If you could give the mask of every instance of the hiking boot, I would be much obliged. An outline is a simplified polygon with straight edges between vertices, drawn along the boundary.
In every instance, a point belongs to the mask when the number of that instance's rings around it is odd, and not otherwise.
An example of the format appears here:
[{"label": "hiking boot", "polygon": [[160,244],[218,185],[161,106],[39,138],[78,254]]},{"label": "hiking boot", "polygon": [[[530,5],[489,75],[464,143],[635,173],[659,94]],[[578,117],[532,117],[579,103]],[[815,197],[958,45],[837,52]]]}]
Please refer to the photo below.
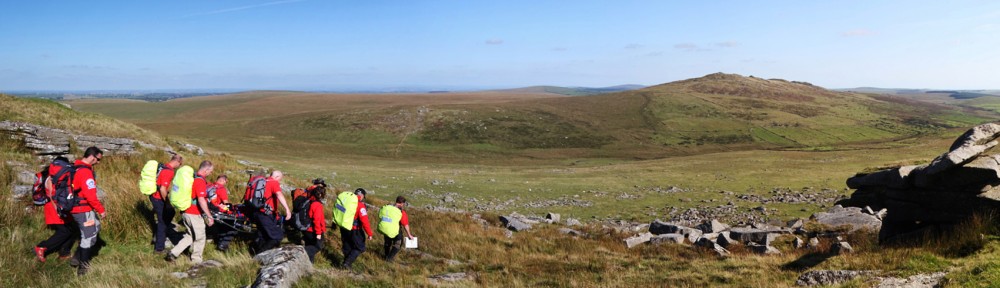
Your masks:
[{"label": "hiking boot", "polygon": [[90,266],[89,263],[81,263],[78,268],[77,272],[77,276],[82,276],[88,273],[89,271]]},{"label": "hiking boot", "polygon": [[70,259],[69,264],[70,266],[75,268],[80,266],[80,262],[78,258],[72,257],[74,258]]},{"label": "hiking boot", "polygon": [[164,254],[168,252],[165,250],[154,250],[154,254]]},{"label": "hiking boot", "polygon": [[168,262],[173,263],[174,263],[177,257],[175,256],[171,253],[167,253],[167,254],[164,259]]},{"label": "hiking boot", "polygon": [[46,249],[47,248],[35,246],[33,250],[36,256],[38,261],[43,263],[46,261],[45,254]]}]

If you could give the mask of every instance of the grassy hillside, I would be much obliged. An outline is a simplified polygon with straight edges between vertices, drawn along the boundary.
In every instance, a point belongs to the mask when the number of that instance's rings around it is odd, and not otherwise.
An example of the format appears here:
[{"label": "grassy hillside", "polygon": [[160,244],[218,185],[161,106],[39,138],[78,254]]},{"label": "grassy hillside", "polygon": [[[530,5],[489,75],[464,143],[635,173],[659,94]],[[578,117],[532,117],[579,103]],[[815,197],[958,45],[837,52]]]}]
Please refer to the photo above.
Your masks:
[{"label": "grassy hillside", "polygon": [[162,133],[195,139],[210,135],[228,136],[203,140],[206,146],[243,151],[259,146],[276,146],[284,152],[307,151],[445,162],[519,158],[524,159],[600,158],[643,159],[749,149],[828,149],[849,144],[886,142],[970,126],[998,118],[996,113],[906,100],[902,98],[830,91],[805,83],[774,79],[770,80],[726,74],[713,74],[705,77],[664,84],[639,90],[585,97],[559,97],[547,94],[500,92],[388,95],[320,94],[281,92],[259,92],[175,100],[157,103],[130,101],[91,100],[69,102],[78,109],[110,115]]},{"label": "grassy hillside", "polygon": [[[364,186],[373,192],[370,203],[377,205],[398,194],[411,195],[413,228],[426,255],[403,252],[398,265],[386,265],[379,259],[381,240],[369,241],[370,249],[359,260],[360,275],[353,275],[332,268],[331,262],[340,261],[338,234],[328,234],[327,254],[317,258],[317,272],[301,281],[303,287],[346,287],[431,286],[428,276],[451,272],[466,272],[476,276],[456,286],[482,285],[496,287],[576,286],[789,287],[800,272],[813,269],[876,269],[888,277],[947,270],[950,286],[986,285],[1000,281],[996,238],[984,221],[970,223],[969,231],[928,247],[894,248],[873,246],[874,235],[858,234],[849,239],[859,253],[831,258],[823,251],[791,251],[784,237],[777,246],[787,253],[780,256],[757,256],[735,248],[736,256],[724,260],[681,245],[647,246],[626,250],[620,240],[628,235],[600,228],[597,221],[607,218],[643,221],[668,217],[671,209],[718,207],[717,201],[732,201],[744,211],[761,203],[727,196],[726,191],[766,197],[772,187],[840,188],[844,179],[862,168],[900,161],[917,161],[940,153],[961,130],[948,130],[890,143],[841,144],[831,151],[754,150],[706,153],[642,161],[630,161],[572,156],[619,156],[630,147],[663,146],[641,137],[661,133],[665,140],[686,122],[648,123],[658,117],[700,115],[704,124],[726,127],[726,120],[712,120],[721,105],[693,95],[679,96],[692,106],[680,110],[668,104],[640,117],[618,117],[650,103],[680,94],[632,93],[579,98],[584,102],[569,102],[532,95],[468,95],[451,99],[420,95],[374,97],[263,92],[221,97],[194,98],[157,104],[134,102],[105,102],[97,107],[131,115],[122,118],[175,135],[187,136],[224,154],[187,158],[188,165],[209,158],[217,163],[216,173],[230,173],[234,187],[246,179],[231,153],[287,172],[287,178],[297,186],[318,175],[342,191]],[[94,261],[91,274],[78,279],[66,265],[53,257],[45,264],[35,262],[29,248],[50,234],[42,228],[42,213],[27,209],[29,202],[0,201],[0,235],[7,245],[0,245],[0,287],[37,286],[189,286],[203,283],[213,287],[246,286],[258,269],[246,252],[222,254],[208,248],[205,258],[219,260],[227,266],[207,271],[201,279],[178,280],[169,275],[189,268],[186,259],[169,265],[150,252],[146,199],[133,189],[141,164],[148,159],[165,159],[163,152],[145,151],[142,155],[109,157],[96,168],[109,210],[102,234],[108,245]],[[509,145],[523,141],[487,143],[443,141],[521,137],[522,129],[553,129],[570,134],[599,129],[613,141],[594,149],[582,139],[574,147],[524,148]],[[495,216],[510,211],[537,214],[553,210],[591,223],[581,229],[590,236],[576,238],[556,232],[557,226],[541,226],[506,237]],[[488,129],[506,124],[499,132],[481,132],[468,128],[449,128],[441,131],[468,131],[467,136],[432,138],[425,125],[467,124],[472,114],[489,115],[496,112]],[[476,205],[470,198],[500,210],[481,213],[488,222],[484,227],[468,214],[431,212],[420,208],[430,204],[473,210]],[[769,217],[777,221],[803,216],[818,209],[815,203],[776,203],[767,206],[779,210]],[[118,121],[85,113],[69,114],[68,125],[91,122],[92,133],[107,135],[100,127],[116,127]],[[38,165],[16,142],[0,141],[0,154],[5,159]],[[499,207],[496,203],[545,203],[561,199],[576,199],[594,204],[586,207],[557,204],[533,208],[522,206]],[[22,109],[50,109],[55,104],[0,97]],[[0,183],[12,183],[17,168],[7,161],[0,162]],[[752,147],[759,144],[694,144],[675,144],[680,147]],[[18,114],[22,122],[47,123],[43,113]],[[526,157],[551,157],[544,162],[506,158],[513,150]],[[533,145],[550,145],[559,139],[541,135]],[[278,114],[258,120],[249,110]],[[10,185],[1,185],[0,197],[10,199]],[[673,193],[656,189],[677,185],[686,191]],[[451,205],[439,203],[447,193],[458,199]],[[442,154],[455,158],[444,161],[422,161]],[[349,155],[354,149],[368,154],[382,157]],[[602,103],[602,109],[582,110]],[[328,146],[332,138],[344,142]],[[131,112],[139,105],[148,111]],[[848,286],[866,286],[858,280]],[[553,150],[564,158],[552,159]],[[137,130],[139,136],[156,134]]]}]

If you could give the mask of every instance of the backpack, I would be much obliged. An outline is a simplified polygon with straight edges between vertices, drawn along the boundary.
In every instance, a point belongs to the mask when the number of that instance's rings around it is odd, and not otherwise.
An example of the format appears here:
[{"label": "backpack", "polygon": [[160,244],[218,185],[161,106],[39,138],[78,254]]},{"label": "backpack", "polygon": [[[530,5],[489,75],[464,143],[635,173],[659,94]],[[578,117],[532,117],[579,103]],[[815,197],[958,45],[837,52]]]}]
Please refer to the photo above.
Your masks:
[{"label": "backpack", "polygon": [[198,177],[194,172],[192,167],[185,165],[178,169],[172,182],[171,191],[169,194],[169,201],[173,207],[181,211],[187,210],[192,205],[192,185],[195,178]]},{"label": "backpack", "polygon": [[45,187],[45,183],[48,178],[48,166],[41,171],[35,174],[35,182],[33,185],[32,196],[33,204],[36,206],[40,206],[44,205],[50,201],[50,199]]},{"label": "backpack", "polygon": [[339,194],[336,202],[333,216],[335,223],[341,227],[349,230],[353,228],[354,220],[358,205],[359,205],[358,197],[352,191],[346,191]]},{"label": "backpack", "polygon": [[400,222],[402,215],[402,211],[394,205],[390,204],[381,208],[379,214],[379,222],[377,226],[377,231],[378,231],[390,238],[394,238],[399,235]]},{"label": "backpack", "polygon": [[293,213],[292,220],[293,227],[301,231],[305,231],[312,227],[312,220],[309,216],[310,205],[314,201],[306,199],[308,200],[302,201],[300,205],[295,205]]},{"label": "backpack", "polygon": [[58,215],[62,217],[69,217],[73,208],[79,205],[80,199],[78,196],[79,190],[74,188],[72,184],[74,175],[77,169],[81,168],[90,169],[85,166],[75,166],[66,161],[56,159],[50,165],[50,167],[58,168],[58,172],[52,175],[54,191],[50,198],[54,205]]},{"label": "backpack", "polygon": [[270,208],[265,205],[266,200],[265,196],[264,198],[267,178],[263,176],[255,176],[250,178],[247,184],[247,190],[244,196],[244,206],[253,210],[260,209],[265,209],[265,214],[271,214]]},{"label": "backpack", "polygon": [[154,160],[149,160],[143,167],[140,174],[140,179],[138,183],[139,189],[142,194],[147,196],[157,192],[157,188],[156,181],[161,171],[168,168],[167,166]]}]

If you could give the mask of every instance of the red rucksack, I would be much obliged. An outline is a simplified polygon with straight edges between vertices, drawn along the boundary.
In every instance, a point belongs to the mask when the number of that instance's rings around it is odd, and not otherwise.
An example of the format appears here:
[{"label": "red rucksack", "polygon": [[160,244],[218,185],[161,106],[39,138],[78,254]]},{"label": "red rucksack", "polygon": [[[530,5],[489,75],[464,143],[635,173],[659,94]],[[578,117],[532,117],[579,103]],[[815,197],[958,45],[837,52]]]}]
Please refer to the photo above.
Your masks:
[{"label": "red rucksack", "polygon": [[269,209],[266,209],[264,193],[266,188],[266,184],[267,178],[263,176],[252,176],[247,184],[247,189],[244,196],[244,207],[254,210],[259,209],[265,209],[265,214],[270,214]]},{"label": "red rucksack", "polygon": [[35,182],[33,185],[32,195],[33,205],[40,206],[44,205],[50,201],[49,196],[45,188],[45,183],[48,178],[48,166],[41,171],[35,174]]}]

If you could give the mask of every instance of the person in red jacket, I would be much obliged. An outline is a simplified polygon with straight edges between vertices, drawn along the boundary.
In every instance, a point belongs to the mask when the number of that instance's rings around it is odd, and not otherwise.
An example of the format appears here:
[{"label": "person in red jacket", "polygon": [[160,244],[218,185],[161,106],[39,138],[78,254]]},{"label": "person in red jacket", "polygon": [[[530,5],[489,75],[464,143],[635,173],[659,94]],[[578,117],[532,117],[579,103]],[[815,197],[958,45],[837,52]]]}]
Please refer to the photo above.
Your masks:
[{"label": "person in red jacket", "polygon": [[206,160],[201,162],[192,184],[191,193],[192,204],[182,215],[183,223],[187,229],[187,233],[169,253],[164,258],[169,262],[173,262],[182,253],[190,247],[191,253],[191,259],[193,263],[197,264],[201,263],[205,244],[206,244],[206,226],[214,226],[214,220],[209,213],[209,204],[206,198],[207,182],[205,178],[213,172],[214,168],[212,162]]},{"label": "person in red jacket", "polygon": [[[228,177],[225,175],[219,175],[214,183],[207,187],[206,194],[210,203],[209,209],[217,212],[229,214],[233,214],[232,206],[229,200],[226,185],[228,182]],[[239,233],[232,228],[226,225],[214,225],[208,229],[208,235],[214,235],[216,245],[216,249],[223,252],[227,252],[229,245],[234,237]]]},{"label": "person in red jacket", "polygon": [[274,170],[266,181],[264,195],[264,208],[254,211],[254,218],[257,223],[257,230],[258,234],[255,252],[260,253],[269,250],[278,246],[284,237],[284,233],[281,224],[278,220],[280,216],[275,209],[279,203],[284,208],[285,214],[284,220],[290,220],[292,215],[282,192],[280,182],[283,177],[282,171]]},{"label": "person in red jacket", "polygon": [[[388,262],[392,262],[396,254],[400,251],[403,244],[403,233],[398,233],[396,237],[392,238],[384,235],[384,242],[383,246],[385,254],[385,260]],[[400,209],[401,217],[399,223],[400,229],[406,232],[408,238],[412,240],[415,236],[411,233],[409,224],[408,215],[404,208],[407,206],[406,197],[400,195],[396,198],[394,206]],[[380,219],[380,221],[387,221],[384,219]]]},{"label": "person in red jacket", "polygon": [[346,269],[350,269],[357,257],[364,252],[366,248],[365,243],[367,233],[367,240],[371,240],[373,235],[369,222],[366,206],[363,201],[367,192],[362,188],[355,189],[355,194],[358,198],[358,204],[356,211],[352,228],[350,231],[341,227],[342,243],[342,251],[345,256],[342,268]]},{"label": "person in red jacket", "polygon": [[326,231],[326,223],[325,219],[323,201],[326,195],[326,190],[324,186],[319,186],[309,190],[309,201],[311,201],[308,208],[308,214],[312,224],[305,232],[303,237],[304,247],[311,262],[314,262],[315,254],[324,248],[323,236]]},{"label": "person in red jacket", "polygon": [[179,240],[178,233],[175,231],[173,221],[175,215],[175,211],[172,205],[167,202],[171,184],[175,174],[175,170],[182,165],[183,157],[179,154],[173,154],[170,159],[158,173],[156,181],[157,191],[150,195],[149,199],[152,205],[155,216],[155,227],[153,244],[155,253],[164,253],[166,239],[169,237],[174,244]]},{"label": "person in red jacket", "polygon": [[71,211],[72,217],[80,231],[81,238],[77,253],[79,261],[77,275],[83,275],[89,271],[92,250],[98,239],[98,234],[100,230],[100,219],[104,219],[106,215],[105,208],[97,197],[96,177],[92,167],[99,163],[103,157],[103,151],[96,147],[91,146],[85,150],[83,158],[78,160],[74,164],[75,172],[73,176],[72,188],[75,195],[79,198],[79,202]]},{"label": "person in red jacket", "polygon": [[[41,262],[45,262],[47,254],[56,249],[60,249],[59,254],[59,258],[65,260],[70,258],[72,246],[78,236],[78,231],[74,221],[72,219],[61,217],[56,210],[54,203],[49,200],[43,207],[45,223],[50,229],[54,230],[54,234],[47,239],[39,243],[34,249],[37,259]],[[47,175],[56,175],[60,169],[59,166],[50,164],[46,167],[47,171],[42,172],[46,179],[43,184],[41,189],[45,190],[46,195],[53,195],[55,188],[51,178]],[[70,161],[64,157],[60,156],[55,160],[68,163]]]}]

